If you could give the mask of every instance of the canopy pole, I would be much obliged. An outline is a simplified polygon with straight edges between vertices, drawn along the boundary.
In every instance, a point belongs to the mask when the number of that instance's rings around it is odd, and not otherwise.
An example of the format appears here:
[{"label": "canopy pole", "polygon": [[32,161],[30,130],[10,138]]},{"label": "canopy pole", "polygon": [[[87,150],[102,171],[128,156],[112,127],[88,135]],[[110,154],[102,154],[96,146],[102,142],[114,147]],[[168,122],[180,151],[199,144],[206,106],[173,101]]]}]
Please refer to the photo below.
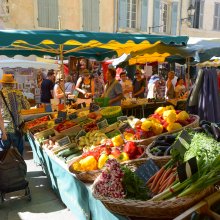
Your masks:
[{"label": "canopy pole", "polygon": [[[60,54],[61,68],[61,77],[63,78],[64,84],[65,82],[65,77],[64,70],[63,55],[63,45],[59,45],[60,49]],[[66,100],[65,89],[65,87],[63,91],[64,93],[64,106],[66,106]]]},{"label": "canopy pole", "polygon": [[188,57],[186,58],[187,64],[187,77],[188,81],[186,87],[187,85],[187,91],[191,90],[190,89],[189,81],[190,83],[189,79],[190,81],[190,57]]}]

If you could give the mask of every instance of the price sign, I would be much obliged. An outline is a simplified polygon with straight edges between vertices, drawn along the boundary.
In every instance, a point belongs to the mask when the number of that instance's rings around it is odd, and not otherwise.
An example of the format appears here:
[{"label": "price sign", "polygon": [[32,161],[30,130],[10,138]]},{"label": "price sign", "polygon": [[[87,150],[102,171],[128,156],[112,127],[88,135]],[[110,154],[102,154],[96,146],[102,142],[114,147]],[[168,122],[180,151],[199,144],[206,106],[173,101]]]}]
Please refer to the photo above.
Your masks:
[{"label": "price sign", "polygon": [[63,138],[57,141],[57,142],[59,145],[61,147],[71,143],[71,142],[68,136],[67,136]]},{"label": "price sign", "polygon": [[75,113],[70,114],[68,116],[70,121],[71,120],[77,118],[77,114]]},{"label": "price sign", "polygon": [[102,121],[97,123],[97,126],[99,130],[105,128],[109,126],[107,120],[106,119],[102,120]]},{"label": "price sign", "polygon": [[198,172],[198,169],[196,157],[194,157],[189,160],[185,162],[177,167],[177,171],[180,182],[182,182],[189,178],[194,174]]},{"label": "price sign", "polygon": [[187,131],[183,130],[176,141],[171,145],[172,149],[176,149],[180,154],[182,156],[184,156],[185,153],[189,147],[189,146],[191,142],[191,138]]},{"label": "price sign", "polygon": [[152,159],[148,159],[146,163],[142,164],[135,172],[145,183],[150,179],[150,177],[154,175],[159,169],[159,168],[154,162]]},{"label": "price sign", "polygon": [[117,116],[117,121],[127,121],[128,117],[126,116],[119,116],[118,118]]},{"label": "price sign", "polygon": [[75,139],[77,144],[77,140],[78,141],[80,137],[87,135],[86,134],[85,130],[80,130]]},{"label": "price sign", "polygon": [[58,111],[58,115],[57,118],[63,118],[63,120],[66,120],[67,114],[67,112],[62,111]]},{"label": "price sign", "polygon": [[60,118],[55,119],[55,124],[59,124],[59,123],[63,122],[63,118],[62,117]]},{"label": "price sign", "polygon": [[122,134],[123,134],[124,131],[126,131],[126,129],[131,129],[131,127],[129,123],[124,123],[119,129]]}]

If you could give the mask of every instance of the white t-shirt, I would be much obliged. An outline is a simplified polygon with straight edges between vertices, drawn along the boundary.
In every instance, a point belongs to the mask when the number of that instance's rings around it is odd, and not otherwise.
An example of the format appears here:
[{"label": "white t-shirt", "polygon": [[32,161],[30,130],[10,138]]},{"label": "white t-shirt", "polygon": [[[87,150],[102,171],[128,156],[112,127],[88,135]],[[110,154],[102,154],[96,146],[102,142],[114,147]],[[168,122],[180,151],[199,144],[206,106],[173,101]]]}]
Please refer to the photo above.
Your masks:
[{"label": "white t-shirt", "polygon": [[127,79],[126,80],[125,82],[121,81],[120,80],[121,87],[122,85],[123,94],[125,98],[130,98],[130,92],[126,93],[123,91],[132,89],[132,84],[131,80]]},{"label": "white t-shirt", "polygon": [[183,85],[177,85],[175,88],[175,92],[179,94],[179,96],[185,95],[184,94],[186,91],[186,87]]}]

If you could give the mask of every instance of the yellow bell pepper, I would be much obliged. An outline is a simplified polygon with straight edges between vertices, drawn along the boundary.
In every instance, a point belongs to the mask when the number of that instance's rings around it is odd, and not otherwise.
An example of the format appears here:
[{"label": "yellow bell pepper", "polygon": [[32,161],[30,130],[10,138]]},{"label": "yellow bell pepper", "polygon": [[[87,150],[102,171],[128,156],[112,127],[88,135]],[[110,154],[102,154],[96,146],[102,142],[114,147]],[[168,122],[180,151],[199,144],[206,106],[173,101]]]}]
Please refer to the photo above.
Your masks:
[{"label": "yellow bell pepper", "polygon": [[77,171],[81,171],[81,166],[79,162],[77,161],[75,162],[71,165],[73,170]]},{"label": "yellow bell pepper", "polygon": [[130,141],[135,139],[134,136],[134,134],[128,132],[124,132],[123,134],[125,139],[126,140]]},{"label": "yellow bell pepper", "polygon": [[100,158],[99,156],[98,164],[98,168],[101,169],[102,169],[108,159],[108,156],[105,154],[101,154]]},{"label": "yellow bell pepper", "polygon": [[164,120],[165,120],[169,123],[173,123],[177,120],[176,115],[176,114],[175,110],[167,110],[163,112],[163,116]]},{"label": "yellow bell pepper", "polygon": [[165,107],[158,107],[155,111],[154,113],[157,114],[162,115],[165,110],[166,110]]},{"label": "yellow bell pepper", "polygon": [[111,139],[114,146],[115,147],[119,147],[123,145],[124,143],[124,141],[121,135],[118,135],[116,136]]},{"label": "yellow bell pepper", "polygon": [[163,131],[163,125],[162,125],[159,123],[153,123],[152,128],[153,132],[157,135],[161,134]]},{"label": "yellow bell pepper", "polygon": [[171,105],[167,106],[166,105],[165,110],[174,110],[174,107]]},{"label": "yellow bell pepper", "polygon": [[177,116],[177,120],[180,121],[184,121],[188,119],[189,119],[189,114],[185,111],[181,111]]},{"label": "yellow bell pepper", "polygon": [[89,156],[85,157],[86,158],[80,160],[79,162],[81,166],[81,170],[88,171],[92,170],[96,170],[97,168],[97,164],[98,166],[96,159],[95,160],[94,156]]},{"label": "yellow bell pepper", "polygon": [[129,160],[129,156],[126,152],[122,152],[119,157],[120,158],[118,158],[120,162],[126,161]]},{"label": "yellow bell pepper", "polygon": [[147,120],[143,122],[141,126],[141,128],[143,131],[147,131],[151,130],[152,124],[153,124],[152,121],[148,120]]},{"label": "yellow bell pepper", "polygon": [[170,132],[176,130],[178,130],[182,128],[181,124],[177,123],[170,123],[167,127],[167,131]]}]

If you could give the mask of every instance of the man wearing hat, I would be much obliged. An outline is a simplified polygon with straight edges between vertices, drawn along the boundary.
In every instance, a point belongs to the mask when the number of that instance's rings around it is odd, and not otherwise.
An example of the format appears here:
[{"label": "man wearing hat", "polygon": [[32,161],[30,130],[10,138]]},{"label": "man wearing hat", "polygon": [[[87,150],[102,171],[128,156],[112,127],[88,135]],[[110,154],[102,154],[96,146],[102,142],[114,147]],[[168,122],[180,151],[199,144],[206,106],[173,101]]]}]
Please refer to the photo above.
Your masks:
[{"label": "man wearing hat", "polygon": [[[14,79],[13,75],[11,74],[3,74],[3,76],[1,80],[0,79],[0,83],[2,83],[2,88],[0,96],[0,100],[2,111],[2,116],[4,120],[5,131],[6,131],[7,136],[7,140],[3,141],[4,145],[3,148],[5,148],[9,147],[11,143],[12,143],[14,147],[17,147],[21,155],[23,154],[23,148],[24,150],[23,141],[23,137],[16,132],[18,127],[22,124],[23,120],[20,114],[21,109],[29,109],[30,105],[28,101],[24,95],[23,96],[22,92],[14,88],[14,86],[17,82]],[[4,135],[4,131],[2,131],[3,133]]]}]

